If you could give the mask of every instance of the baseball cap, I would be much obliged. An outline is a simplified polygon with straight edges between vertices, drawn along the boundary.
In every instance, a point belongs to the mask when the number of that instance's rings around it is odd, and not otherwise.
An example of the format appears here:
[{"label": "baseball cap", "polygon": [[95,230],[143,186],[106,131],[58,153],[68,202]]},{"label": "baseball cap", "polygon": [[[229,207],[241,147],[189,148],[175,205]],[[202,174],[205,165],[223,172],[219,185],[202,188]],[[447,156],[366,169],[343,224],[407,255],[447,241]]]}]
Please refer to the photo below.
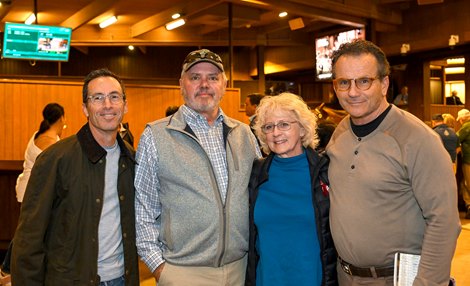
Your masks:
[{"label": "baseball cap", "polygon": [[467,109],[462,109],[460,110],[459,110],[457,115],[458,115],[456,120],[459,121],[459,120],[464,118],[470,116],[470,111]]},{"label": "baseball cap", "polygon": [[224,68],[223,65],[222,60],[219,55],[207,49],[202,49],[194,51],[193,51],[188,54],[184,60],[182,68],[185,73],[188,70],[193,66],[198,63],[203,62],[207,62],[212,64],[216,66],[220,71],[224,72]]}]

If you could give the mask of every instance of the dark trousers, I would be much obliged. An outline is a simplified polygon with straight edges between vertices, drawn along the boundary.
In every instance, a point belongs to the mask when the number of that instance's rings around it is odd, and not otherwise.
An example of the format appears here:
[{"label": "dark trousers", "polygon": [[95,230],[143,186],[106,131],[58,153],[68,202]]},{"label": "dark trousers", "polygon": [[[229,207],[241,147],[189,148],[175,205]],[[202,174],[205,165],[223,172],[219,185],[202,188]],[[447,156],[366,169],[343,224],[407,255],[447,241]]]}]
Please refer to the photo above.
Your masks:
[{"label": "dark trousers", "polygon": [[10,267],[11,255],[13,242],[11,241],[8,248],[4,258],[4,260],[1,266],[1,271],[4,273],[10,273]]}]

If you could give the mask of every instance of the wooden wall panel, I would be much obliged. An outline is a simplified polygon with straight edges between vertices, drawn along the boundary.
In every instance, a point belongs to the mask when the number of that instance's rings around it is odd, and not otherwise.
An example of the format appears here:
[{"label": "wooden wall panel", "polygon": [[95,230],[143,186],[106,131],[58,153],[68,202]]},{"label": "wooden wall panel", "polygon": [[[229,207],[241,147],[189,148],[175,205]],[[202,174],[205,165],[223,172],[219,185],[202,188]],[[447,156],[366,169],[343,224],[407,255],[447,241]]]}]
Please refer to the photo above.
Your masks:
[{"label": "wooden wall panel", "polygon": [[[25,147],[33,133],[37,130],[42,119],[42,110],[47,103],[56,102],[64,106],[67,126],[63,133],[64,138],[76,133],[86,121],[82,111],[82,82],[44,81],[2,80],[0,84],[0,160],[23,160]],[[135,148],[146,123],[164,117],[166,108],[171,105],[181,105],[183,101],[178,86],[167,86],[126,84],[129,111],[124,118],[124,122],[129,122],[131,130],[135,138]],[[221,107],[227,115],[246,123],[249,121],[240,107],[240,89],[228,89],[221,103]]]},{"label": "wooden wall panel", "polygon": [[1,203],[0,212],[0,250],[7,249],[10,241],[12,238],[16,228],[20,210],[20,205],[16,199],[16,194],[15,190],[16,180],[21,171],[22,166],[20,162],[8,162],[4,161],[0,163],[0,199]]}]

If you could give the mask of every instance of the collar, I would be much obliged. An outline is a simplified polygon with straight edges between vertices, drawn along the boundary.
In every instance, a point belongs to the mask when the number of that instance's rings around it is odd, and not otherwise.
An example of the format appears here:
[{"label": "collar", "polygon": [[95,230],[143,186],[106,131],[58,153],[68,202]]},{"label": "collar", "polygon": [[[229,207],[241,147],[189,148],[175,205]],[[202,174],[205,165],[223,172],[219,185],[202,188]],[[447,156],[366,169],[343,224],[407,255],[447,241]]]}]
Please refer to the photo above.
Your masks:
[{"label": "collar", "polygon": [[[182,112],[187,123],[197,125],[201,125],[201,123],[203,123],[208,126],[208,124],[207,120],[204,116],[197,112],[192,109],[186,105],[181,105]],[[223,111],[219,108],[217,117],[215,120],[215,124],[213,125],[217,125],[224,121],[224,115]]]},{"label": "collar", "polygon": [[[98,144],[98,143],[94,138],[92,134],[88,122],[78,131],[77,136],[78,141],[83,151],[92,163],[96,163],[107,154],[106,150]],[[121,150],[121,154],[130,158],[134,163],[136,162],[133,155],[129,149],[127,148],[125,143],[117,132],[116,137],[119,146]]]}]

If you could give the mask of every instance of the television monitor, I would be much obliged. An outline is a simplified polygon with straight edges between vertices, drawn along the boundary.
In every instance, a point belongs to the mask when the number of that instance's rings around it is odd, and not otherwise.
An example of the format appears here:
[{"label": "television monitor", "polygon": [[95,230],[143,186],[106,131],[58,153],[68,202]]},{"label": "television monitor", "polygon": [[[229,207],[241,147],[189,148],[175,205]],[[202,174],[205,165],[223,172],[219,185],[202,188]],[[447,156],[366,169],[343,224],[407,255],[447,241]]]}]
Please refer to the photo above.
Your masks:
[{"label": "television monitor", "polygon": [[365,33],[364,29],[360,28],[346,31],[338,33],[317,38],[315,41],[316,63],[316,76],[317,80],[328,80],[332,78],[332,67],[331,56],[333,52],[339,48],[341,44],[352,41],[356,39],[365,39]]},{"label": "television monitor", "polygon": [[70,50],[70,45],[72,29],[71,28],[56,26],[30,25],[15,23],[5,23],[2,53],[3,58],[36,60],[53,61],[68,61]]}]

